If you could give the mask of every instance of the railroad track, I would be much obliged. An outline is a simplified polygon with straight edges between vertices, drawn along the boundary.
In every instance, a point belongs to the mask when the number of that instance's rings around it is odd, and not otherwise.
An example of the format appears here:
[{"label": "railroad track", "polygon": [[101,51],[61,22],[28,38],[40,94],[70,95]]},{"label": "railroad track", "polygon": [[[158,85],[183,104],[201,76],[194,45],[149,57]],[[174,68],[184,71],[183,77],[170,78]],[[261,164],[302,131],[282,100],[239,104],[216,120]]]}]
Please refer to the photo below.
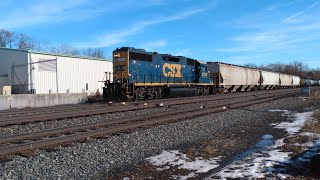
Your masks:
[{"label": "railroad track", "polygon": [[[91,104],[82,104],[70,105],[66,105],[47,107],[34,108],[14,109],[0,111],[0,115],[1,119],[6,118],[11,118],[17,116],[27,116],[35,114],[37,115],[41,114],[45,114],[55,112],[69,112],[76,111],[80,109],[84,111],[92,109],[104,108],[106,107],[106,103],[96,103]],[[208,98],[212,98],[212,100],[228,99],[232,98],[263,94],[270,93],[281,91],[283,92],[289,90],[276,90],[272,91],[250,92],[236,93],[222,94],[218,95],[204,96],[198,96],[196,101],[199,102],[208,100]],[[132,105],[148,103],[154,105],[159,103],[160,102],[177,103],[174,105],[193,102],[195,101],[195,97],[184,97],[182,98],[159,99],[150,101],[128,102],[127,105]],[[114,103],[113,106],[122,106],[122,104],[118,103]]]},{"label": "railroad track", "polygon": [[253,99],[245,101],[233,103],[228,103],[216,105],[213,105],[196,109],[194,108],[188,108],[163,112],[120,119],[112,119],[108,121],[78,125],[55,129],[50,129],[32,133],[20,134],[0,138],[0,157],[5,158],[11,155],[19,154],[37,149],[52,147],[62,144],[83,141],[87,140],[89,138],[96,138],[105,137],[117,133],[130,132],[138,129],[181,120],[188,119],[222,111],[244,107],[260,103],[268,102],[274,100],[299,94],[299,91],[291,90],[291,92],[278,92],[278,94],[272,94],[262,97],[256,97]]},{"label": "railroad track", "polygon": [[75,105],[75,107],[70,106],[66,106],[54,108],[49,108],[49,111],[44,108],[40,108],[34,109],[34,113],[30,109],[20,112],[14,112],[11,116],[9,111],[0,112],[0,127],[22,124],[26,123],[41,122],[55,120],[59,120],[63,119],[81,117],[111,113],[140,110],[151,108],[155,108],[161,102],[167,106],[179,105],[193,103],[230,99],[245,97],[256,96],[278,93],[299,92],[301,91],[298,89],[291,89],[287,90],[266,91],[260,92],[238,93],[222,95],[212,96],[205,96],[181,98],[176,98],[159,100],[138,102],[131,102],[125,105],[119,103],[115,105],[110,106],[106,106],[106,104],[100,104],[91,106],[86,104],[82,106],[80,105]]}]

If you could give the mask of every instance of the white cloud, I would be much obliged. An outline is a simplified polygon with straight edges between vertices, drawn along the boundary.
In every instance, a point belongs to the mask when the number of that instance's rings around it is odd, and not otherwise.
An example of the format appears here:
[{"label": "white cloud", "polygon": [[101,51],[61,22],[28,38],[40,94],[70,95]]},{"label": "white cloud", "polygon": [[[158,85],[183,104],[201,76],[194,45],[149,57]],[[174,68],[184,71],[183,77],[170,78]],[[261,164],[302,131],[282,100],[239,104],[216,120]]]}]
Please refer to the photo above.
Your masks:
[{"label": "white cloud", "polygon": [[182,49],[175,49],[170,53],[175,56],[179,56],[192,57],[193,55],[192,51],[190,50],[192,49],[186,48]]},{"label": "white cloud", "polygon": [[[246,30],[238,34],[228,38],[229,42],[233,45],[229,47],[212,49],[213,51],[222,53],[227,52],[235,53],[248,52],[258,53],[279,52],[290,52],[294,53],[298,50],[303,49],[303,45],[320,40],[320,24],[317,18],[320,14],[320,13],[313,8],[317,7],[320,3],[319,1],[310,5],[304,10],[287,17],[292,20],[303,14],[305,16],[294,24],[289,24],[283,21],[282,18],[278,19],[278,17],[282,17],[287,13],[282,11],[281,6],[284,8],[289,4],[276,5],[271,9],[281,11],[281,15],[275,12],[275,16],[271,19],[269,18],[266,22],[266,15],[270,11],[270,7],[258,13],[252,13],[252,15],[247,15],[242,18],[241,17],[235,20],[235,22],[241,22],[241,26]],[[254,26],[250,24],[259,24]]]},{"label": "white cloud", "polygon": [[232,52],[230,53],[235,52],[242,52],[255,50],[255,48],[253,47],[248,46],[244,46],[242,47],[238,47],[222,48],[215,48],[209,51],[217,52],[228,53]]},{"label": "white cloud", "polygon": [[154,41],[146,42],[140,45],[139,47],[141,47],[147,50],[148,51],[157,51],[157,48],[165,47],[167,45],[167,41],[165,40],[158,40]]},{"label": "white cloud", "polygon": [[142,21],[134,23],[135,24],[131,26],[117,31],[107,33],[96,38],[97,39],[93,42],[78,43],[77,46],[84,47],[107,47],[126,41],[127,38],[131,36],[135,35],[139,33],[150,26],[151,26],[168,22],[176,21],[185,19],[186,18],[203,12],[207,10],[206,8],[201,8],[199,9],[195,9],[187,11],[180,12],[174,15],[170,16],[159,17],[159,18]]},{"label": "white cloud", "polygon": [[317,1],[306,8],[288,17],[287,17],[284,19],[283,20],[284,23],[297,23],[302,21],[304,20],[298,19],[298,17],[303,15],[309,11],[316,7],[320,4],[320,1]]},{"label": "white cloud", "polygon": [[18,7],[14,8],[4,16],[0,17],[0,27],[9,29],[18,28],[23,28],[36,25],[45,24],[50,24],[59,22],[72,21],[82,21],[94,17],[103,12],[108,10],[104,8],[92,6],[92,2],[89,0],[76,0],[78,1],[70,0],[56,0],[54,1],[46,0],[43,1],[32,1],[28,3],[28,6],[24,7]]},{"label": "white cloud", "polygon": [[225,62],[233,64],[242,65],[250,63],[252,63],[256,64],[258,62],[256,61],[260,59],[264,56],[266,55],[263,54],[252,54],[248,55],[241,55],[231,56],[224,58],[220,59],[219,61]]}]

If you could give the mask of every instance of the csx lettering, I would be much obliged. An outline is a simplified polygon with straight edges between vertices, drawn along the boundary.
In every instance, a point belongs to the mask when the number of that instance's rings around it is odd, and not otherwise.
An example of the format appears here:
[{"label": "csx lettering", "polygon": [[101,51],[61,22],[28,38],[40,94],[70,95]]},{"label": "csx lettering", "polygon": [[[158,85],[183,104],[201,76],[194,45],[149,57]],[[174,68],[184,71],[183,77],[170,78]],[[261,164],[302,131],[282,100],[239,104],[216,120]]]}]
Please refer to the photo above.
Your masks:
[{"label": "csx lettering", "polygon": [[182,77],[181,71],[182,65],[180,64],[171,64],[165,63],[163,66],[163,73],[165,77]]},{"label": "csx lettering", "polygon": [[117,62],[122,62],[126,61],[126,58],[115,58],[113,59]]}]

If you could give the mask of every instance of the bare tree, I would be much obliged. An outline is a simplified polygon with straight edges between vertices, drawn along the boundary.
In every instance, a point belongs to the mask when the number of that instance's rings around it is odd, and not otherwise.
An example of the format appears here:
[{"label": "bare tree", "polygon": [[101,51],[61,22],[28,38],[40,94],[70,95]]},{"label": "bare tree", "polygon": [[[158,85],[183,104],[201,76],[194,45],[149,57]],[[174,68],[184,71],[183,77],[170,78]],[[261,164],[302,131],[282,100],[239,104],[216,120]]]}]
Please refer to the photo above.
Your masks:
[{"label": "bare tree", "polygon": [[93,57],[102,58],[106,57],[104,55],[104,50],[101,48],[88,48],[82,52],[82,55]]},{"label": "bare tree", "polygon": [[10,32],[10,31],[4,29],[0,29],[0,47],[7,47],[12,48],[13,46],[13,42],[15,41],[16,37],[14,32]]},{"label": "bare tree", "polygon": [[267,65],[267,68],[272,71],[277,72],[281,72],[282,74],[285,70],[285,65],[284,65],[279,62],[276,63]]},{"label": "bare tree", "polygon": [[54,47],[52,47],[50,51],[56,53],[70,54],[73,55],[79,55],[81,54],[79,50],[76,48],[68,44],[61,44],[61,45]]},{"label": "bare tree", "polygon": [[50,46],[48,42],[49,41],[34,40],[34,45],[35,45],[33,50],[35,50],[45,52],[50,52]]},{"label": "bare tree", "polygon": [[2,29],[0,29],[0,47],[6,47],[6,30]]},{"label": "bare tree", "polygon": [[34,49],[35,45],[35,43],[33,39],[27,35],[22,33],[21,33],[17,35],[16,46],[16,48],[20,49],[31,50],[29,49]]},{"label": "bare tree", "polygon": [[258,68],[258,66],[256,64],[252,63],[248,63],[243,65],[246,67],[253,68]]}]

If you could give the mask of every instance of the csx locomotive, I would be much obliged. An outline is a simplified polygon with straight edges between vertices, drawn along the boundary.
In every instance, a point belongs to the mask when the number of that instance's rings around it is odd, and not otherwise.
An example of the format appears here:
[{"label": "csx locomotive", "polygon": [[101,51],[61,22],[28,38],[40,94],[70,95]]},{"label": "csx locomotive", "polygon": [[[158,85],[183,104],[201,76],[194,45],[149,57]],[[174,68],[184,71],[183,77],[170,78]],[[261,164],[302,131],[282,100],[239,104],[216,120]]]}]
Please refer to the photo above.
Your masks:
[{"label": "csx locomotive", "polygon": [[137,49],[129,47],[122,47],[113,51],[113,81],[107,80],[103,89],[103,96],[105,100],[119,100],[124,101],[128,99],[142,100],[143,99],[153,99],[178,96],[187,96],[211,94],[214,92],[214,85],[212,80],[209,76],[207,63],[193,59],[180,56],[175,56],[167,54],[160,54],[156,52],[148,52],[142,49]]}]

